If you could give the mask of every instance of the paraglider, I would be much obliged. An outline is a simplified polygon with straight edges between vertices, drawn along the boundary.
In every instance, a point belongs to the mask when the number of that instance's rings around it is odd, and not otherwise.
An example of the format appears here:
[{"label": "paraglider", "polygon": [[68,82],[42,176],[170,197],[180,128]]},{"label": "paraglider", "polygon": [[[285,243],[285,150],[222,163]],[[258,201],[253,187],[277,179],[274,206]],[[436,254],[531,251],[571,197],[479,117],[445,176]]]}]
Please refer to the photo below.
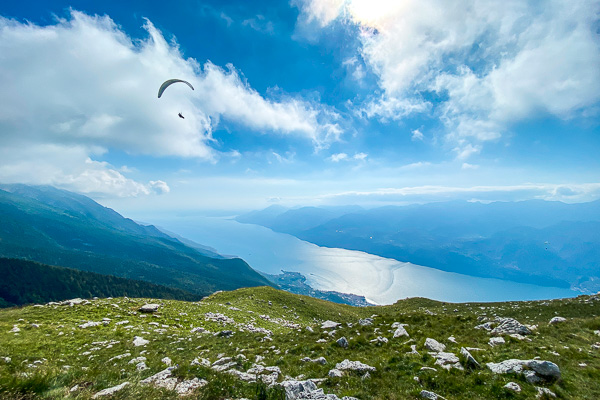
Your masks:
[{"label": "paraglider", "polygon": [[166,81],[160,86],[158,93],[158,98],[160,98],[165,90],[166,88],[175,83],[181,82],[186,84],[193,90],[194,90],[193,86],[188,82],[180,79],[170,79]]},{"label": "paraglider", "polygon": [[183,113],[178,113],[178,116],[183,119],[185,119],[183,115],[181,114]]}]

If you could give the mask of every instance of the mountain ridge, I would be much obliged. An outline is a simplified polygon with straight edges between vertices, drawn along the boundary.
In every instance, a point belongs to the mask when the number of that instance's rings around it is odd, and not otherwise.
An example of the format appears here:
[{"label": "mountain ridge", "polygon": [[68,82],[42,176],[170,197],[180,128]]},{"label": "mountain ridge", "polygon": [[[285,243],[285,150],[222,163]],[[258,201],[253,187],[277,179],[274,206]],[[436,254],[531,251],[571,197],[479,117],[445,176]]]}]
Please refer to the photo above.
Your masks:
[{"label": "mountain ridge", "polygon": [[0,189],[0,256],[25,259],[52,265],[56,265],[155,283],[188,291],[198,295],[206,295],[216,290],[233,289],[246,286],[271,285],[268,281],[239,258],[227,259],[210,258],[152,226],[142,226],[110,209],[102,206],[84,196],[53,188],[18,185],[1,186],[8,190]]}]

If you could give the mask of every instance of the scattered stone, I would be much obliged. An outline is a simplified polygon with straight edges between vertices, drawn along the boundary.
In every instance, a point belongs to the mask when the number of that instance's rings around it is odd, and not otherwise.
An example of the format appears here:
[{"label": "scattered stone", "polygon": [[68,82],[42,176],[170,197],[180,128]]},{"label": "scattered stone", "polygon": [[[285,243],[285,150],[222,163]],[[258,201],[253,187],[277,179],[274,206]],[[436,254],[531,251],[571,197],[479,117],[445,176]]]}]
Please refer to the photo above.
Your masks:
[{"label": "scattered stone", "polygon": [[246,382],[252,382],[256,381],[257,375],[243,372],[233,369],[231,369],[226,371],[226,373],[236,376],[239,379]]},{"label": "scattered stone", "polygon": [[332,378],[338,378],[343,376],[343,372],[341,370],[337,369],[332,369],[328,372],[328,376]]},{"label": "scattered stone", "polygon": [[328,320],[324,322],[323,322],[321,326],[321,329],[326,329],[337,328],[337,327],[342,324],[332,321]]},{"label": "scattered stone", "polygon": [[340,337],[336,342],[339,346],[343,348],[347,348],[349,344],[347,339],[344,337]]},{"label": "scattered stone", "polygon": [[145,370],[149,368],[145,363],[144,361],[137,363],[136,366],[136,370],[141,371]]},{"label": "scattered stone", "polygon": [[361,326],[365,326],[372,325],[374,321],[372,318],[367,318],[363,319],[359,319],[359,323]]},{"label": "scattered stone", "polygon": [[146,345],[146,344],[150,343],[150,341],[138,336],[135,336],[133,341],[133,345],[137,347]]},{"label": "scattered stone", "polygon": [[210,367],[211,365],[210,361],[208,359],[204,358],[195,358],[191,363],[192,366],[198,365],[206,367]]},{"label": "scattered stone", "polygon": [[554,363],[549,361],[535,360],[528,360],[510,359],[497,363],[486,363],[487,366],[492,372],[500,374],[512,373],[519,374],[523,374],[528,382],[533,383],[539,382],[543,379],[547,381],[554,381],[561,378],[561,373],[559,367]]},{"label": "scattered stone", "polygon": [[161,359],[161,362],[167,365],[167,366],[171,366],[172,364],[172,360],[168,357],[163,357],[165,358]]},{"label": "scattered stone", "polygon": [[438,365],[447,370],[454,368],[461,370],[464,369],[460,363],[459,358],[453,353],[441,352],[433,353],[433,357],[436,358],[435,364]]},{"label": "scattered stone", "polygon": [[212,364],[211,368],[216,371],[224,371],[229,369],[237,364],[235,361],[232,361],[232,357],[222,357],[216,361]]},{"label": "scattered stone", "polygon": [[434,339],[430,338],[426,338],[426,340],[424,344],[425,348],[431,351],[436,352],[442,352],[444,351],[446,347],[445,345],[438,342]]},{"label": "scattered stone", "polygon": [[430,400],[446,400],[445,398],[433,392],[425,390],[423,390],[420,392],[420,396],[425,399]]},{"label": "scattered stone", "polygon": [[92,399],[95,399],[99,397],[112,395],[117,392],[123,389],[131,383],[127,382],[123,382],[122,384],[109,388],[102,390],[94,395],[93,394]]},{"label": "scattered stone", "polygon": [[404,326],[398,326],[396,330],[393,335],[393,338],[404,337],[402,336],[410,337]]},{"label": "scattered stone", "polygon": [[490,337],[488,344],[492,347],[502,344],[504,344],[506,343],[504,338],[500,337],[492,337],[491,339]]},{"label": "scattered stone", "polygon": [[510,334],[509,336],[515,339],[522,341],[527,341],[531,342],[532,341],[531,339],[519,334]]},{"label": "scattered stone", "polygon": [[232,336],[234,333],[233,331],[229,330],[222,330],[224,331],[220,331],[216,333],[215,332],[215,336],[228,338]]},{"label": "scattered stone", "polygon": [[554,317],[549,321],[549,324],[557,324],[559,323],[566,322],[566,318],[558,316]]},{"label": "scattered stone", "polygon": [[286,396],[286,400],[293,400],[305,398],[304,395],[310,392],[316,391],[317,387],[315,383],[309,380],[302,381],[289,380],[279,383],[284,388]]},{"label": "scattered stone", "polygon": [[513,382],[508,382],[507,384],[503,386],[504,388],[518,393],[521,392],[521,388],[517,383]]},{"label": "scattered stone", "polygon": [[557,380],[561,378],[561,373],[559,367],[555,363],[548,361],[532,360],[527,361],[527,366],[546,379],[551,380]]},{"label": "scattered stone", "polygon": [[499,335],[506,334],[508,335],[511,334],[528,335],[532,333],[530,329],[516,320],[512,318],[498,318],[499,325],[493,329],[490,333]]},{"label": "scattered stone", "polygon": [[457,342],[455,338],[456,337],[451,336],[449,337],[448,337],[447,341],[448,339],[448,341],[456,344]]},{"label": "scattered stone", "polygon": [[87,304],[90,302],[89,301],[79,298],[75,298],[73,299],[67,300],[56,303],[53,304],[66,305],[73,307],[75,305],[83,304]]},{"label": "scattered stone", "polygon": [[79,328],[83,329],[91,327],[98,326],[104,324],[101,322],[97,322],[89,321],[85,323],[78,326]]},{"label": "scattered stone", "polygon": [[301,359],[301,361],[306,362],[319,363],[317,364],[325,365],[327,362],[325,358],[324,357],[320,357],[315,359],[311,359],[310,357],[305,357]]},{"label": "scattered stone", "polygon": [[156,387],[163,388],[170,390],[174,390],[177,383],[177,378],[171,378],[172,371],[176,368],[174,367],[168,367],[168,368],[140,381],[142,385],[152,384]]},{"label": "scattered stone", "polygon": [[157,311],[160,306],[160,304],[146,304],[141,307],[140,307],[138,311],[140,312],[147,313],[153,313]]},{"label": "scattered stone", "polygon": [[130,357],[131,355],[132,354],[128,352],[128,353],[121,354],[113,357],[108,360],[108,362],[112,362],[110,361],[121,359],[126,357]]},{"label": "scattered stone", "polygon": [[416,349],[416,345],[412,344],[414,345],[409,346],[411,347],[411,351],[406,353],[407,354],[411,354],[420,355],[420,354]]},{"label": "scattered stone", "polygon": [[376,368],[363,363],[358,361],[351,361],[347,359],[346,359],[340,363],[337,363],[335,369],[342,370],[352,370],[357,371],[362,373],[363,372],[371,371],[372,372],[376,371]]},{"label": "scattered stone", "polygon": [[430,367],[421,367],[420,370],[423,371],[433,371],[437,372],[437,369]]},{"label": "scattered stone", "polygon": [[536,387],[537,391],[536,399],[537,398],[541,398],[544,396],[555,398],[557,397],[555,393],[550,390],[550,389],[542,387]]},{"label": "scattered stone", "polygon": [[388,343],[388,339],[384,337],[380,336],[379,336],[376,338],[369,341],[372,343]]},{"label": "scattered stone", "polygon": [[488,322],[481,324],[474,327],[476,329],[483,329],[489,331],[491,331],[493,328],[494,323],[492,322]]},{"label": "scattered stone", "polygon": [[196,378],[189,380],[184,380],[181,382],[176,385],[175,390],[180,396],[185,396],[189,395],[196,389],[204,386],[209,383],[207,380]]},{"label": "scattered stone", "polygon": [[481,366],[475,359],[467,349],[463,347],[461,347],[460,352],[463,357],[465,357],[466,361],[466,365],[467,365],[473,368],[481,368]]}]

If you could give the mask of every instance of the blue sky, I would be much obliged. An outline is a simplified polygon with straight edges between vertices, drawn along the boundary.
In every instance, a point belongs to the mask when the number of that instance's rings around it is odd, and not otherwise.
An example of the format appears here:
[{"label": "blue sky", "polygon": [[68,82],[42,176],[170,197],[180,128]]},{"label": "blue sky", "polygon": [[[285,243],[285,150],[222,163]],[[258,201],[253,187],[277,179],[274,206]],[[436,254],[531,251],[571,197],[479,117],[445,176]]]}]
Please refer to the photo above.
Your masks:
[{"label": "blue sky", "polygon": [[[539,2],[475,0],[464,1],[294,0],[290,1],[182,1],[170,2],[12,1],[0,3],[0,83],[5,90],[0,105],[0,181],[53,185],[86,194],[122,212],[158,213],[193,209],[236,211],[273,205],[400,204],[457,199],[489,201],[538,198],[574,202],[600,199],[600,2],[588,0]],[[176,77],[190,81],[196,89],[173,85],[160,100],[155,95],[163,80]]]}]

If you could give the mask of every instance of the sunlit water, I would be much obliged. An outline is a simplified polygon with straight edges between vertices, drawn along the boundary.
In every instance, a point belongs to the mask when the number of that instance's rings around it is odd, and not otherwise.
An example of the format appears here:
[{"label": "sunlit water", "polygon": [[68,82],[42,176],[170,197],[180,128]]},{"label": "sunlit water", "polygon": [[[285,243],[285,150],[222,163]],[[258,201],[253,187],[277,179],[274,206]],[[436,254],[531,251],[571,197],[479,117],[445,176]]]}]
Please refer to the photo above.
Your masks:
[{"label": "sunlit water", "polygon": [[569,297],[577,296],[577,292],[566,289],[539,286],[451,273],[386,258],[362,252],[342,249],[321,247],[298,239],[290,235],[278,233],[257,225],[241,224],[229,218],[195,217],[155,219],[150,222],[198,243],[212,247],[221,254],[241,257],[256,270],[276,275],[282,270],[299,272],[306,276],[309,284],[316,289],[337,291],[365,296],[369,301],[379,304],[390,304],[407,297],[422,297],[451,302],[527,300]]}]

